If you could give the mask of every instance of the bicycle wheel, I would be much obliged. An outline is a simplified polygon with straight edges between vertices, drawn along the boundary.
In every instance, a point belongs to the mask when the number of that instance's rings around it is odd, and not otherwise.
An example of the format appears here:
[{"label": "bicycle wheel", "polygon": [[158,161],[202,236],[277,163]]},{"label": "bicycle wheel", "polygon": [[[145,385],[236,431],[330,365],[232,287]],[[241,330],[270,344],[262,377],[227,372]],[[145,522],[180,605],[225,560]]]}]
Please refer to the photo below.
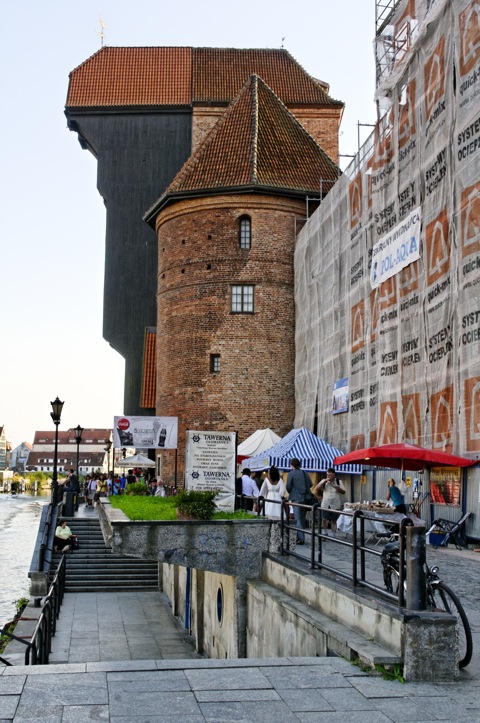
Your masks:
[{"label": "bicycle wheel", "polygon": [[[394,591],[393,587],[394,583],[392,579],[392,573],[394,572],[391,566],[387,563],[382,561],[383,565],[383,575],[385,587],[387,591],[393,593]],[[398,585],[398,579],[397,581],[397,587]]]},{"label": "bicycle wheel", "polygon": [[455,616],[457,620],[456,628],[459,660],[459,668],[467,667],[471,660],[473,649],[472,635],[467,616],[459,599],[455,593],[446,585],[442,582],[439,582],[431,588],[431,595],[434,607],[440,610],[451,614]]}]

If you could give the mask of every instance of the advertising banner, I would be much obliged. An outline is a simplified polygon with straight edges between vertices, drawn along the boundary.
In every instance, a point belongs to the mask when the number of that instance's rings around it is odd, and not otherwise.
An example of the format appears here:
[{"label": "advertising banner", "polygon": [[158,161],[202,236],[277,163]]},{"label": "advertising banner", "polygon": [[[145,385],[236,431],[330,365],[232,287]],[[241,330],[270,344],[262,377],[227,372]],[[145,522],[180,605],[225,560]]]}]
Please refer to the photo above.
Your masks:
[{"label": "advertising banner", "polygon": [[461,475],[461,471],[459,467],[433,467],[430,471],[430,494],[432,503],[438,505],[445,505],[460,506]]},{"label": "advertising banner", "polygon": [[376,288],[382,283],[396,274],[411,263],[420,258],[421,207],[417,207],[399,224],[388,234],[381,239],[373,248],[370,280],[371,288]]},{"label": "advertising banner", "polygon": [[215,491],[219,492],[216,499],[217,507],[224,511],[234,511],[234,505],[236,468],[236,432],[215,432],[186,430],[186,453],[185,484],[186,490]]},{"label": "advertising banner", "polygon": [[336,414],[346,412],[348,412],[349,398],[349,387],[348,378],[344,378],[334,383],[332,406],[332,414]]},{"label": "advertising banner", "polygon": [[114,416],[113,443],[114,448],[133,447],[140,449],[177,449],[178,425],[178,417],[128,416]]}]

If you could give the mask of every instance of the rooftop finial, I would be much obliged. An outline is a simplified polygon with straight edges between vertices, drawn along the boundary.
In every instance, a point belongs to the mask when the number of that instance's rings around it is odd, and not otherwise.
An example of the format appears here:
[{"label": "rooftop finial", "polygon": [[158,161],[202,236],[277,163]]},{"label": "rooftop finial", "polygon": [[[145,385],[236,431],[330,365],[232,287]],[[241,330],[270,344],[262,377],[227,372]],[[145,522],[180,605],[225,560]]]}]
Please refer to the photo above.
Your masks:
[{"label": "rooftop finial", "polygon": [[286,36],[283,36],[282,39],[281,47],[283,50],[284,46],[284,42],[286,38]]},{"label": "rooftop finial", "polygon": [[104,30],[106,29],[106,25],[100,16],[99,17],[99,21],[101,28],[101,30],[97,32],[101,39],[101,46],[103,49],[105,35]]}]

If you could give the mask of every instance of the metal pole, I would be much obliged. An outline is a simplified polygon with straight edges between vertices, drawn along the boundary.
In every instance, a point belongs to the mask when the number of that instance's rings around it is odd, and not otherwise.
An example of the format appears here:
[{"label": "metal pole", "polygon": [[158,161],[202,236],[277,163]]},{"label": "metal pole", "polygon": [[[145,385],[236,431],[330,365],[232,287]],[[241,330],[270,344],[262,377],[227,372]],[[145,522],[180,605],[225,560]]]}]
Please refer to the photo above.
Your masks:
[{"label": "metal pole", "polygon": [[77,441],[77,446],[76,469],[76,473],[77,479],[76,488],[75,507],[75,511],[78,511],[79,507],[80,486],[79,471],[79,451],[80,441],[77,437],[76,443]]},{"label": "metal pole", "polygon": [[406,542],[407,550],[406,561],[407,593],[406,608],[412,610],[426,610],[426,575],[425,571],[426,557],[426,542],[425,527],[412,525],[407,527],[406,532]]},{"label": "metal pole", "polygon": [[58,442],[58,428],[59,422],[55,420],[55,433],[54,456],[54,465],[52,479],[52,502],[53,508],[57,506],[58,489],[57,468]]}]

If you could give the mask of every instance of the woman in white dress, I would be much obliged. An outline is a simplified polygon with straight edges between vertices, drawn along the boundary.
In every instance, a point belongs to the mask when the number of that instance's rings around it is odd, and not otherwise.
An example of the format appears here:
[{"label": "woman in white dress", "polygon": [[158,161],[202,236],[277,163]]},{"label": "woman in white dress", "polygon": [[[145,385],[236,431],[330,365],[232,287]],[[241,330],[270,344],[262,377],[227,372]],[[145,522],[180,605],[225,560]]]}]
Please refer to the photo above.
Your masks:
[{"label": "woman in white dress", "polygon": [[[260,492],[260,497],[264,497],[265,511],[265,516],[271,518],[280,519],[281,515],[281,502],[286,493],[286,489],[283,480],[280,479],[280,475],[278,469],[272,466],[264,480]],[[274,502],[270,500],[275,500]]]}]

